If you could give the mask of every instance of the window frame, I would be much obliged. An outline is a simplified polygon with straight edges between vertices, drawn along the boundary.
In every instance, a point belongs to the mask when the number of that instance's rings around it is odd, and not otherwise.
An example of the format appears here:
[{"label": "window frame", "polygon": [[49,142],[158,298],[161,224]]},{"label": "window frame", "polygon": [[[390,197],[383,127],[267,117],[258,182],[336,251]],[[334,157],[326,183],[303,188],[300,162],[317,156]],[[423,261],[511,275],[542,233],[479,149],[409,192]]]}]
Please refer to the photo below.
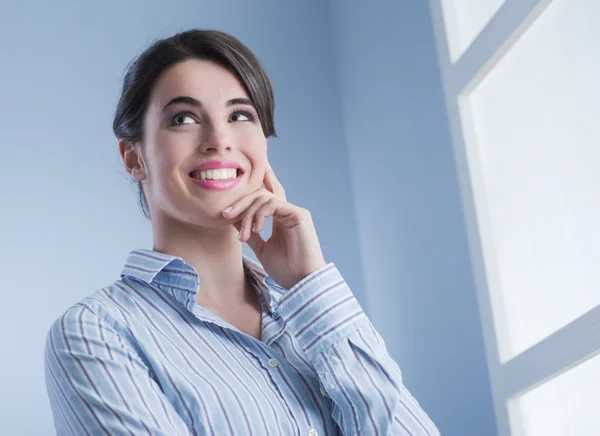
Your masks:
[{"label": "window frame", "polygon": [[[455,62],[451,60],[442,7],[443,0],[430,0],[430,8],[439,61],[448,119],[459,183],[484,342],[498,431],[499,436],[511,436],[511,428],[508,409],[509,400],[555,377],[600,353],[600,304],[535,345],[504,363],[501,363],[494,323],[490,294],[490,283],[495,283],[497,275],[493,267],[486,270],[483,257],[481,232],[486,232],[487,218],[476,213],[474,200],[480,183],[480,168],[469,168],[465,136],[474,130],[469,127],[469,116],[461,103],[554,0],[506,0],[475,39]],[[493,265],[493,259],[488,259],[488,265]],[[461,106],[463,115],[466,120],[461,120]],[[467,127],[463,131],[463,122]]]}]

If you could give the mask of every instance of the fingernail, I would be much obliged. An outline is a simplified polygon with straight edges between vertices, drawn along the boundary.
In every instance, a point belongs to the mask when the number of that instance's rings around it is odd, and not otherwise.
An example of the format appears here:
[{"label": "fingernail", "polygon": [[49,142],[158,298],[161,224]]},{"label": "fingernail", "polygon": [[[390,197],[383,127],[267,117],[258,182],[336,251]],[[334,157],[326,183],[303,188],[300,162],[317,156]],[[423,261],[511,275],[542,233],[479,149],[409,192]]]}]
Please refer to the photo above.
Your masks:
[{"label": "fingernail", "polygon": [[223,211],[223,214],[230,212],[232,210],[232,206],[231,206],[227,208]]},{"label": "fingernail", "polygon": [[252,228],[252,232],[256,232],[256,223],[253,223]]},{"label": "fingernail", "polygon": [[242,234],[242,230],[241,229],[238,235],[238,239],[241,239]]}]

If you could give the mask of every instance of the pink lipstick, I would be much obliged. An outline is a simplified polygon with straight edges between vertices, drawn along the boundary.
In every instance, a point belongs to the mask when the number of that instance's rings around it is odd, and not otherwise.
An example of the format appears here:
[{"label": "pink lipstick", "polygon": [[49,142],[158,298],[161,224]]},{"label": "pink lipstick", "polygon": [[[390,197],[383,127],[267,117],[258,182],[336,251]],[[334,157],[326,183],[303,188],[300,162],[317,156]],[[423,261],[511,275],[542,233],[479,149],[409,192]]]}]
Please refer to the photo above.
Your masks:
[{"label": "pink lipstick", "polygon": [[[190,172],[189,176],[192,181],[203,188],[213,190],[224,190],[233,188],[239,183],[243,175],[243,171],[240,165],[236,162],[228,160],[211,160],[213,161],[206,162],[200,165]],[[200,179],[200,171],[217,170],[224,168],[232,168],[237,170],[237,177],[231,179],[219,180],[206,179],[204,180]],[[191,176],[195,173],[197,178]]]}]

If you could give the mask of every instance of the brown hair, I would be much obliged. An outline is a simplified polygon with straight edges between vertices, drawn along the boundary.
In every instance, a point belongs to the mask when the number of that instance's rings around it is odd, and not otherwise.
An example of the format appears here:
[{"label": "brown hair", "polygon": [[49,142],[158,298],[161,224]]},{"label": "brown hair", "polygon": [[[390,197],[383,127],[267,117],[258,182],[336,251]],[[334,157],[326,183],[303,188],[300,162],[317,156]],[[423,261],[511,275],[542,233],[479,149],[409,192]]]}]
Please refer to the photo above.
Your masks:
[{"label": "brown hair", "polygon": [[[174,64],[191,59],[210,60],[230,70],[241,82],[257,110],[265,137],[276,137],[274,125],[274,96],[271,84],[263,68],[257,58],[241,41],[226,33],[215,30],[191,29],[154,42],[140,55],[129,63],[125,75],[121,95],[117,106],[113,124],[113,131],[116,137],[127,141],[133,144],[143,138],[143,119],[147,109],[152,89],[159,75]],[[139,202],[142,212],[146,218],[150,219],[150,213],[141,182],[138,182]]]}]

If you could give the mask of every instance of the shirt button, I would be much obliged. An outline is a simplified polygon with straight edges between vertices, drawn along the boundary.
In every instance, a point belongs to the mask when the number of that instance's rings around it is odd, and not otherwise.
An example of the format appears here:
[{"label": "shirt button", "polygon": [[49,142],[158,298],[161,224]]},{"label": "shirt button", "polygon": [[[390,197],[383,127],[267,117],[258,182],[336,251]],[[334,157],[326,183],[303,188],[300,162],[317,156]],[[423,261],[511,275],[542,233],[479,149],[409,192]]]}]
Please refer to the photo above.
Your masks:
[{"label": "shirt button", "polygon": [[312,428],[310,428],[308,432],[308,436],[318,436],[318,433],[316,429]]},{"label": "shirt button", "polygon": [[278,360],[273,358],[271,359],[269,359],[268,364],[271,368],[277,368],[279,364]]},{"label": "shirt button", "polygon": [[320,390],[320,391],[323,396],[327,396],[327,394],[323,387],[321,385]]},{"label": "shirt button", "polygon": [[330,388],[334,389],[335,388],[335,384],[333,382],[332,378],[328,372],[326,372],[326,379],[328,383]]}]

